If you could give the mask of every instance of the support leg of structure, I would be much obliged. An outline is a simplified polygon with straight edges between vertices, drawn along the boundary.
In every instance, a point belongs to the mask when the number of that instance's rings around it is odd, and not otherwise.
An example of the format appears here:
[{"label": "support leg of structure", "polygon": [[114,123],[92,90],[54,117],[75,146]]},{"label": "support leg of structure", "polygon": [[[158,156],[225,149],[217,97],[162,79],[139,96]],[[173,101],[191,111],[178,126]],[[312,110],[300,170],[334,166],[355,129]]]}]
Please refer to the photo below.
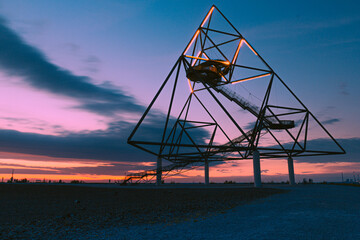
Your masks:
[{"label": "support leg of structure", "polygon": [[205,178],[205,184],[208,185],[209,183],[209,163],[207,159],[205,159],[205,163],[204,170],[205,174],[204,172]]},{"label": "support leg of structure", "polygon": [[257,188],[261,187],[261,178],[260,161],[260,155],[257,149],[253,153],[253,162],[254,180],[254,187],[258,187]]},{"label": "support leg of structure", "polygon": [[163,158],[159,157],[157,159],[157,168],[156,183],[158,186],[162,184],[162,159]]},{"label": "support leg of structure", "polygon": [[295,185],[295,181],[294,170],[293,161],[292,157],[288,157],[288,163],[289,179],[289,184],[291,185]]}]

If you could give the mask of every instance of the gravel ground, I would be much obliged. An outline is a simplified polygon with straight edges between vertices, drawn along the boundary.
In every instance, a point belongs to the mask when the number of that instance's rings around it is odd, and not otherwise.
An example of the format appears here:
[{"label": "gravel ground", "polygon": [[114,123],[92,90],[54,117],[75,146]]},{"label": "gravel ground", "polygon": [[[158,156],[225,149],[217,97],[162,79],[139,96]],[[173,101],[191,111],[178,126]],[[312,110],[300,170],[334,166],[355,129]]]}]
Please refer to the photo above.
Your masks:
[{"label": "gravel ground", "polygon": [[203,239],[275,239],[279,240],[284,239],[327,239],[360,239],[360,187],[325,185],[300,185],[292,187],[279,187],[291,191],[284,194],[278,194],[236,207],[230,210],[204,218],[198,218],[176,223],[138,225],[111,227],[99,231],[89,232],[85,235],[73,235],[68,237],[75,239],[119,239],[123,240],[132,239]]},{"label": "gravel ground", "polygon": [[[151,186],[120,187],[116,185],[89,185],[85,184],[77,186],[68,185],[26,184],[0,184],[0,239],[118,239],[130,239],[128,234],[136,234],[134,239],[142,239],[141,228],[148,229],[147,235],[151,240],[154,236],[151,230],[171,224],[176,225],[185,221],[202,221],[202,219],[223,213],[239,205],[277,193],[283,193],[287,191],[276,189],[258,189],[225,185],[213,185],[209,187],[190,185],[186,187],[179,185],[170,185],[159,188]],[[132,227],[139,225],[139,229]]]}]

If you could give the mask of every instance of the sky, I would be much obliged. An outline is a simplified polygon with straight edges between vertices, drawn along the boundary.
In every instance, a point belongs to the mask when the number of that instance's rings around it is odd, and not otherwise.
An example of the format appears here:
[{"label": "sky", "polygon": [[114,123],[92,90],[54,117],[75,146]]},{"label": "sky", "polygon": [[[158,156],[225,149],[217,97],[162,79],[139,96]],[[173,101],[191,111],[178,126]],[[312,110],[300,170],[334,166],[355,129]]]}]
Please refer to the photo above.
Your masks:
[{"label": "sky", "polygon": [[[211,6],[215,4],[305,104],[347,151],[346,155],[295,159],[296,181],[311,177],[316,181],[340,181],[342,172],[346,180],[360,173],[360,129],[357,125],[360,119],[360,111],[357,105],[360,101],[360,17],[357,10],[360,6],[357,1],[145,1],[87,1],[0,0],[0,175],[5,181],[10,178],[13,168],[17,179],[75,180],[96,181],[121,180],[126,173],[155,167],[156,158],[125,143],[127,138]],[[241,181],[252,181],[252,161],[245,161],[221,163],[210,168],[210,181],[219,182],[226,180]],[[287,165],[285,159],[262,160],[263,181],[287,181]],[[173,181],[194,182],[203,181],[203,170],[200,168],[175,177]],[[157,133],[161,128],[154,117],[148,130],[149,135]],[[160,108],[159,118],[166,111]]]}]

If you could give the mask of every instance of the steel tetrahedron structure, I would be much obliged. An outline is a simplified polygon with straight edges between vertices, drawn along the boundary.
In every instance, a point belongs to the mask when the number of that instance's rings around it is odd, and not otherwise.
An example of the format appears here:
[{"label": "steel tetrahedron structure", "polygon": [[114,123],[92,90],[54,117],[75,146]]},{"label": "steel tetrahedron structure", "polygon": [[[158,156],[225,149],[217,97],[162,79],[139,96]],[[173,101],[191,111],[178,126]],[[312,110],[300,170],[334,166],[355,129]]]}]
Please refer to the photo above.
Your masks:
[{"label": "steel tetrahedron structure", "polygon": [[[175,173],[197,166],[205,166],[205,180],[208,184],[208,175],[209,163],[250,159],[254,160],[254,179],[256,187],[261,185],[260,170],[260,158],[287,158],[289,165],[290,183],[294,183],[293,157],[339,154],[345,154],[344,150],[334,138],[244,37],[217,8],[213,5],[183,51],[128,139],[128,143],[157,157],[157,169],[129,174],[125,181],[142,179],[156,175],[159,184],[163,174]],[[317,143],[319,138],[328,142],[326,146]]]}]

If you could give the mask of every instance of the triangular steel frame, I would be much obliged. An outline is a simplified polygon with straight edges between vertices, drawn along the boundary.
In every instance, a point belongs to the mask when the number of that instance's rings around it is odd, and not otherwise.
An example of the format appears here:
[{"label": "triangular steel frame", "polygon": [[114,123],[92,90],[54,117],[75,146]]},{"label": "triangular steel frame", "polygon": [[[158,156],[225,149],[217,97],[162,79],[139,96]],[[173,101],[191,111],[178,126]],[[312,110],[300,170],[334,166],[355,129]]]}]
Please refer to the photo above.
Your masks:
[{"label": "triangular steel frame", "polygon": [[[344,154],[345,151],[336,140],[325,128],[261,56],[220,11],[217,7],[213,5],[196,31],[151,102],[143,115],[128,138],[128,143],[160,158],[179,164],[183,168],[185,163],[203,163],[207,161],[218,161],[250,159],[255,150],[259,151],[261,158],[278,158],[325,155]],[[241,107],[256,115],[257,119],[254,127],[250,132],[240,127],[220,100],[215,95],[219,92],[231,101],[235,101],[230,94],[219,89],[223,85],[239,83],[265,77],[269,77],[269,83],[260,109],[256,110],[238,103]],[[189,96],[177,118],[170,115],[178,82],[180,69],[187,70],[195,65],[209,60],[222,61],[230,65],[230,71],[226,76],[222,76],[222,82],[215,88],[206,82],[196,83],[187,79],[190,91]],[[170,118],[175,119],[177,126],[182,126],[184,132],[186,124],[193,124],[197,122],[186,118],[192,101],[198,101],[209,115],[213,121],[201,124],[214,125],[217,131],[222,131],[229,141],[225,145],[216,145],[211,140],[208,144],[186,143],[181,143],[181,136],[175,141],[169,141],[171,134],[175,131],[176,125],[169,126]],[[166,85],[170,84],[169,80],[175,73],[175,76],[163,133],[161,142],[153,142],[134,139],[135,134]],[[292,134],[288,129],[284,129],[294,141],[290,144],[281,144],[271,129],[264,123],[270,119],[280,122],[279,116],[290,116],[297,113],[303,113],[305,117],[301,121],[300,131],[296,134]],[[196,94],[201,91],[207,91],[236,127],[242,135],[236,139],[231,139],[222,128],[220,123],[216,121]],[[309,127],[309,117],[315,120],[318,125],[337,146],[340,150],[336,151],[311,150],[307,149],[307,138]],[[298,102],[302,107],[294,108],[268,104],[274,78],[276,78]],[[237,64],[237,57],[244,44],[260,59],[265,67],[261,68]],[[211,28],[211,19],[214,11],[218,12],[234,31],[234,33],[226,32]],[[258,146],[259,140],[265,132],[270,134],[278,144],[278,146],[262,147]],[[240,69],[248,69],[260,72],[260,74],[239,79],[234,78],[234,72]],[[231,58],[221,51],[220,46],[237,41],[237,47]],[[227,35],[234,39],[223,42],[216,42],[209,36],[210,32]],[[212,59],[208,56],[207,51],[216,49],[222,59]],[[195,146],[198,151],[182,153],[173,149],[186,148],[192,148]],[[146,145],[159,146],[159,152],[146,149]],[[305,134],[305,141],[301,144],[298,139],[303,130]],[[286,112],[275,114],[273,109],[281,109]],[[166,147],[172,151],[163,151]],[[168,129],[172,129],[169,133]]]}]

